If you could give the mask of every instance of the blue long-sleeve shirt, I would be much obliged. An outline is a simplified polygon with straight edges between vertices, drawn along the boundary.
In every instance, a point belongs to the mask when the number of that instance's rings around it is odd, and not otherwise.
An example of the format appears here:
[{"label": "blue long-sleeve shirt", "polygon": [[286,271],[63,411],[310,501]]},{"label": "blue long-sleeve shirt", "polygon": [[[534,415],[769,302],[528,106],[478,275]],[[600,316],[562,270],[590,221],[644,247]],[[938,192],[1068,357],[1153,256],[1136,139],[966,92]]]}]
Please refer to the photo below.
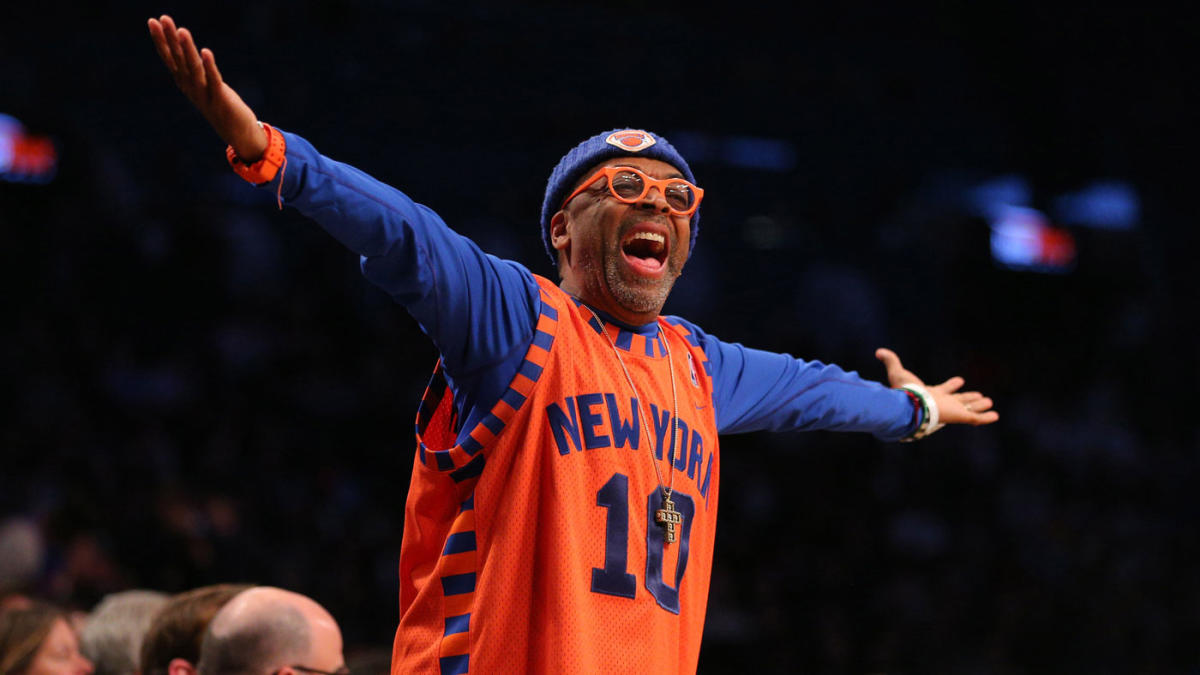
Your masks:
[{"label": "blue long-sleeve shirt", "polygon": [[[351,166],[326,158],[300,136],[285,132],[287,165],[270,185],[284,201],[317,222],[344,245],[361,256],[362,273],[408,310],[441,353],[462,429],[470,430],[492,409],[516,373],[532,340],[541,301],[534,275],[522,265],[484,253],[475,243],[451,230],[435,212]],[[909,396],[837,367],[723,342],[680,317],[665,317],[669,321],[686,325],[706,352],[713,380],[713,402],[720,433],[734,433],[758,430],[818,430],[867,431],[884,440],[898,439],[912,432],[918,422]],[[621,328],[650,336],[658,329],[654,323]]]}]

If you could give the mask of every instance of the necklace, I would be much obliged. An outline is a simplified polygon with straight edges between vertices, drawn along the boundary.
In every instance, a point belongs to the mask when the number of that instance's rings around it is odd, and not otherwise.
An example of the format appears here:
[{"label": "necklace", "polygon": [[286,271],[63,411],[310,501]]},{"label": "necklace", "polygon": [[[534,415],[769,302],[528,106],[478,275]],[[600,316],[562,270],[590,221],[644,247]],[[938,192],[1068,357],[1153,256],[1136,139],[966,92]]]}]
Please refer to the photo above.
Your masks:
[{"label": "necklace", "polygon": [[582,304],[592,315],[600,329],[600,333],[606,338],[623,371],[638,407],[642,430],[646,438],[647,452],[655,472],[662,495],[662,507],[655,511],[655,522],[664,529],[664,538],[666,543],[674,543],[677,537],[677,527],[682,524],[682,514],[676,510],[671,498],[674,478],[672,456],[674,452],[678,417],[677,395],[672,356],[668,340],[662,329],[661,325],[657,325],[658,335],[661,339],[667,356],[672,396],[672,407],[671,432],[666,457],[668,464],[668,477],[667,486],[663,485],[662,473],[651,449],[653,440],[642,404],[642,399],[637,390],[630,373],[614,341],[605,328],[605,324],[588,304]]}]

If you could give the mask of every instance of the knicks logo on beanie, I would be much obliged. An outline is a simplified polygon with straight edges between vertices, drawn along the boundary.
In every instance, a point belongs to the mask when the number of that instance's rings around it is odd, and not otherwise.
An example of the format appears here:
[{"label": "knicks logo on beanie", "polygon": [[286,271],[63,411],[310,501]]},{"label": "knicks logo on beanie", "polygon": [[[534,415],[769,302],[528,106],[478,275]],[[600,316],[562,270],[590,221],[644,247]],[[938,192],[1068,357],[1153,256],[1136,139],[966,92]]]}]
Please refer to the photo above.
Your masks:
[{"label": "knicks logo on beanie", "polygon": [[642,150],[655,144],[655,139],[645,131],[632,129],[615,132],[609,135],[604,142],[629,152],[637,152]]}]

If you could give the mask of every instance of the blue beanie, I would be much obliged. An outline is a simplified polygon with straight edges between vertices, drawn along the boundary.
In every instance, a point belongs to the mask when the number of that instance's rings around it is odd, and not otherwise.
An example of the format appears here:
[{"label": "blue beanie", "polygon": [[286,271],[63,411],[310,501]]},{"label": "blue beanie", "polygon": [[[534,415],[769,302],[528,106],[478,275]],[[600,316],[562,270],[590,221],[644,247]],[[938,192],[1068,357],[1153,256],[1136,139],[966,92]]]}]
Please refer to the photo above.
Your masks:
[{"label": "blue beanie", "polygon": [[[663,137],[648,131],[632,129],[617,129],[596,135],[584,141],[568,152],[553,170],[548,181],[542,207],[540,224],[544,246],[552,261],[557,265],[556,252],[550,241],[550,220],[560,209],[563,201],[576,182],[583,178],[585,171],[610,158],[624,156],[646,157],[667,162],[679,170],[689,182],[695,184],[695,179],[687,163],[674,147]],[[699,209],[691,216],[691,234],[689,244],[689,259],[698,233]]]}]

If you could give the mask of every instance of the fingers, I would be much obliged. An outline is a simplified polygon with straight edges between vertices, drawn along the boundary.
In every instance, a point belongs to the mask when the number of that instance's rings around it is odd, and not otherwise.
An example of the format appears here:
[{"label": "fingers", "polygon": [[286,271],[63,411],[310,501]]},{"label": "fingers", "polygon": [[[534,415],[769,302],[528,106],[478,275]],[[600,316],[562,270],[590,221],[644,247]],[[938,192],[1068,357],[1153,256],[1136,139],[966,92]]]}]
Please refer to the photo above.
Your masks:
[{"label": "fingers", "polygon": [[955,376],[936,386],[936,388],[947,393],[954,393],[965,384],[965,380],[959,376]]},{"label": "fingers", "polygon": [[876,358],[882,362],[886,369],[890,386],[897,387],[908,384],[924,386],[923,381],[913,373],[905,369],[896,353],[886,348],[878,348],[875,353]]},{"label": "fingers", "polygon": [[206,86],[208,87],[210,95],[216,95],[219,90],[222,83],[223,79],[215,63],[215,57],[212,51],[205,47],[201,52],[201,56],[205,78]]},{"label": "fingers", "polygon": [[968,412],[981,413],[991,409],[994,403],[990,398],[985,396],[979,392],[967,392],[954,395],[957,401],[958,400]]},{"label": "fingers", "polygon": [[967,423],[973,426],[979,426],[996,422],[999,418],[998,412],[990,411],[985,413],[976,415],[969,421]]},{"label": "fingers", "polygon": [[164,27],[160,21],[152,18],[148,20],[148,26],[153,42],[161,60],[173,76],[178,70],[165,33]]},{"label": "fingers", "polygon": [[185,62],[182,48],[179,41],[178,30],[172,18],[167,15],[163,15],[160,20],[163,27],[163,31],[167,47],[171,55],[174,66],[173,74],[182,72]]},{"label": "fingers", "polygon": [[994,403],[992,399],[977,391],[970,391],[953,394],[947,398],[943,398],[942,406],[956,404],[952,410],[945,410],[944,418],[947,422],[967,424],[977,426],[993,423],[999,419],[998,413],[992,409]]},{"label": "fingers", "polygon": [[905,371],[897,354],[891,350],[886,348],[878,348],[875,353],[876,358],[884,364],[890,380],[899,375]]},{"label": "fingers", "polygon": [[205,87],[205,71],[202,64],[201,57],[194,43],[190,31],[182,27],[178,32],[181,52],[183,56],[183,70],[194,86]]},{"label": "fingers", "polygon": [[974,391],[969,392],[960,392],[954,395],[956,399],[965,406],[971,405],[980,401],[984,397],[981,392]]},{"label": "fingers", "polygon": [[148,19],[148,27],[153,41],[161,59],[173,76],[178,87],[197,105],[201,105],[200,97],[207,93],[210,97],[219,90],[220,79],[218,73],[215,87],[211,76],[215,71],[215,61],[212,68],[205,63],[200,51],[196,47],[193,37],[188,29],[177,27],[171,16],[163,14],[159,19]]}]

